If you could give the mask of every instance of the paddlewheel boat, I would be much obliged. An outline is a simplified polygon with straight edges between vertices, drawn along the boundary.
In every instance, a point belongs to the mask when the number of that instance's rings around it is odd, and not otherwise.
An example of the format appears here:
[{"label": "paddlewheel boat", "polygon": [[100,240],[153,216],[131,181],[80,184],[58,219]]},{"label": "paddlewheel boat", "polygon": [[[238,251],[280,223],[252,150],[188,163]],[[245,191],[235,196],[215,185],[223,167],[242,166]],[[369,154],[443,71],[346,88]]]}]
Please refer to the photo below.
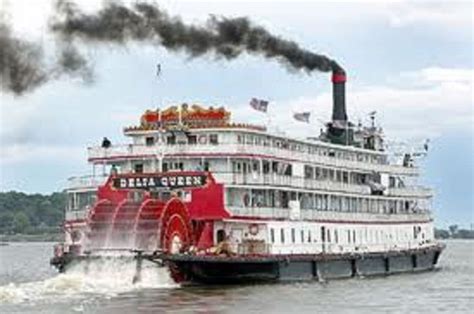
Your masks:
[{"label": "paddlewheel boat", "polygon": [[178,282],[224,283],[248,281],[270,281],[328,279],[430,270],[435,267],[443,247],[435,242],[430,207],[433,192],[416,184],[419,172],[412,155],[406,154],[400,163],[391,162],[383,141],[382,130],[374,126],[356,126],[347,120],[345,104],[345,73],[333,73],[333,107],[332,120],[318,137],[303,140],[271,133],[265,127],[231,122],[231,113],[224,108],[182,105],[143,113],[139,126],[124,128],[124,134],[131,140],[129,144],[115,145],[105,139],[101,146],[88,148],[88,156],[94,175],[87,177],[71,178],[67,189],[68,203],[64,225],[65,242],[57,245],[51,263],[63,271],[76,261],[110,256],[107,252],[130,252],[137,259],[137,273],[144,259],[169,268],[172,276]]}]

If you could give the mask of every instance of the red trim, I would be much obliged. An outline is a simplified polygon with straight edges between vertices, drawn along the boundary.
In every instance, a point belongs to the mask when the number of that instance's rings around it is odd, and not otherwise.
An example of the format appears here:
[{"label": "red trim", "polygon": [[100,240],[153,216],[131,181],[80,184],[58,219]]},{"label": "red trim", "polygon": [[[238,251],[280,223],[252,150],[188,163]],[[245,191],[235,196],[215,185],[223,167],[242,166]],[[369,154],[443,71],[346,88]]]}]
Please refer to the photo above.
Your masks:
[{"label": "red trim", "polygon": [[342,73],[339,73],[333,72],[332,77],[332,82],[335,83],[342,83],[346,82],[346,75]]},{"label": "red trim", "polygon": [[366,221],[344,220],[339,220],[311,219],[291,220],[287,218],[272,218],[253,216],[240,216],[236,215],[229,218],[232,219],[246,220],[269,221],[294,221],[298,222],[305,221],[323,223],[351,224],[413,224],[428,223],[433,221],[432,219],[426,220],[421,220],[399,221]]}]

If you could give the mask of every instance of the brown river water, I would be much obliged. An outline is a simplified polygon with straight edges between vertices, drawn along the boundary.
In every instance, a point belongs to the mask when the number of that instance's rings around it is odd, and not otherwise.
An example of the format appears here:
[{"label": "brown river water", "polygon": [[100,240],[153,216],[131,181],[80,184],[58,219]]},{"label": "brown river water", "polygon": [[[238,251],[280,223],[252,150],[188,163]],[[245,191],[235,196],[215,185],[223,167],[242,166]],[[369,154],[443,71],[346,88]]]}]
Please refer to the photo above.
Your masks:
[{"label": "brown river water", "polygon": [[134,263],[126,261],[109,262],[93,265],[86,274],[81,265],[64,274],[58,274],[49,265],[49,259],[52,253],[52,243],[13,243],[0,247],[0,313],[277,313],[448,313],[474,313],[474,241],[455,240],[446,242],[447,247],[440,259],[439,267],[436,271],[416,274],[406,274],[372,278],[358,278],[325,282],[299,282],[279,284],[227,286],[205,286],[181,287],[170,280],[166,270],[147,265],[144,269],[141,283],[133,285]]}]

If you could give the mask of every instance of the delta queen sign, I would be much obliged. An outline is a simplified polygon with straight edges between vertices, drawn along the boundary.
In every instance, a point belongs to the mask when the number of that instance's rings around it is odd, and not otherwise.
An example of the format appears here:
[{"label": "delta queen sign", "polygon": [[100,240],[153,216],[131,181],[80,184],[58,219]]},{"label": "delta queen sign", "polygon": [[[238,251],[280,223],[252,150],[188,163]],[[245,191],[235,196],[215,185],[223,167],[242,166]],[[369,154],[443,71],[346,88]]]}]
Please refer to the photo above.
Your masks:
[{"label": "delta queen sign", "polygon": [[195,187],[201,187],[205,185],[207,180],[207,175],[165,175],[161,174],[159,175],[139,175],[118,177],[113,179],[113,187],[117,189],[143,189],[147,190],[152,189],[158,189],[162,188],[167,189],[188,188]]}]

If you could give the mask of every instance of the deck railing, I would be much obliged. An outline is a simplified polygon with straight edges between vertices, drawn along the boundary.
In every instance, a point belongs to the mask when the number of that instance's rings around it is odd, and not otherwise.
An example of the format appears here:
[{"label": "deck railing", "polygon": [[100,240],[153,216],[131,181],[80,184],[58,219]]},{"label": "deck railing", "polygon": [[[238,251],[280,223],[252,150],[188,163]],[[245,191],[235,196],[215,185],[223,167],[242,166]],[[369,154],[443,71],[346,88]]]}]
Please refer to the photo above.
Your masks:
[{"label": "deck railing", "polygon": [[304,151],[298,151],[286,149],[279,147],[232,143],[220,143],[218,144],[185,144],[165,145],[161,144],[149,145],[141,145],[133,144],[112,146],[108,148],[98,147],[100,146],[88,148],[88,157],[90,161],[101,161],[104,159],[128,158],[158,155],[169,156],[187,154],[214,154],[217,152],[222,155],[231,154],[247,154],[253,156],[266,156],[284,158],[293,161],[298,161],[318,164],[325,166],[367,171],[377,171],[405,175],[417,175],[418,171],[415,167],[404,167],[400,165],[393,165],[375,162],[366,162],[355,160],[351,160],[314,154]]},{"label": "deck railing", "polygon": [[[301,177],[289,176],[274,174],[240,173],[212,172],[217,181],[230,185],[245,185],[289,187],[312,190],[318,190],[336,192],[343,192],[361,195],[371,195],[371,189],[369,185],[339,182],[335,182],[327,180],[323,180],[309,179]],[[430,197],[432,193],[431,189],[417,186],[409,186],[402,188],[389,188],[383,196],[396,196],[419,197]]]},{"label": "deck railing", "polygon": [[67,185],[67,190],[82,189],[93,189],[98,187],[103,184],[104,184],[108,177],[108,175],[87,175],[83,176],[76,176],[68,178]]},{"label": "deck railing", "polygon": [[287,208],[254,207],[227,206],[226,208],[229,209],[234,216],[239,216],[252,217],[290,219],[290,217],[296,219],[335,221],[352,221],[375,222],[393,222],[416,221],[426,221],[430,220],[430,213],[424,212],[408,214],[404,213],[384,214],[365,213],[357,212],[346,212],[324,211],[313,209],[301,209],[300,212],[299,217],[295,217],[293,212]]}]

